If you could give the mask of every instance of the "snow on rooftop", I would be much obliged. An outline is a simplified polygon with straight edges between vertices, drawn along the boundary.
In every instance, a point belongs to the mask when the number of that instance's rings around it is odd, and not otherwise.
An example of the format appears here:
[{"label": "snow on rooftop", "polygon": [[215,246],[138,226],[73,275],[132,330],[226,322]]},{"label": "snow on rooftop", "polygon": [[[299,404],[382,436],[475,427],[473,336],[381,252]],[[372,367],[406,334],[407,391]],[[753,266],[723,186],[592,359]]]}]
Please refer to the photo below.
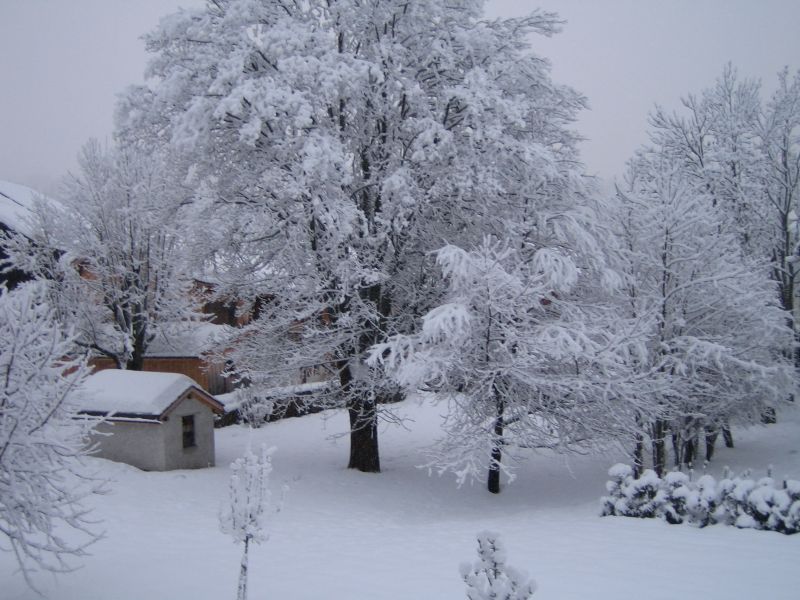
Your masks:
[{"label": "snow on rooftop", "polygon": [[107,413],[111,415],[118,413],[140,415],[160,415],[181,395],[191,387],[200,387],[195,381],[185,375],[173,373],[145,372],[114,369],[107,369],[95,373],[88,377],[84,384],[76,393],[78,409],[84,411]]},{"label": "snow on rooftop", "polygon": [[232,335],[232,328],[226,325],[219,325],[208,322],[188,322],[170,326],[165,326],[150,343],[147,350],[147,356],[154,357],[197,356],[224,344],[226,339]]},{"label": "snow on rooftop", "polygon": [[322,381],[269,388],[252,389],[248,388],[241,388],[228,393],[215,395],[215,399],[219,401],[225,408],[225,412],[231,412],[239,409],[254,399],[267,399],[276,400],[289,398],[293,396],[304,396],[327,391],[334,388],[337,384],[332,380],[324,380]]},{"label": "snow on rooftop", "polygon": [[0,180],[0,221],[15,231],[30,236],[30,226],[28,219],[37,201],[51,202],[51,199],[32,189],[22,185]]}]

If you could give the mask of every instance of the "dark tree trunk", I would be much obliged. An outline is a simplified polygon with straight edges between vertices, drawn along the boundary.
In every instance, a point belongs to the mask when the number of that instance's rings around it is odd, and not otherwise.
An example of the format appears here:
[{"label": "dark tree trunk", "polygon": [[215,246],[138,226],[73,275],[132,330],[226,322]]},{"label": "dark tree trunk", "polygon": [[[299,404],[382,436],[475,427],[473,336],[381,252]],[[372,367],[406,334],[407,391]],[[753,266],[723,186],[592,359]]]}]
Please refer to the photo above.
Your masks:
[{"label": "dark tree trunk", "polygon": [[143,371],[144,369],[144,355],[140,353],[134,352],[126,363],[123,356],[116,355],[112,357],[118,369],[122,370]]},{"label": "dark tree trunk", "polygon": [[634,449],[633,462],[634,478],[639,478],[642,474],[644,463],[644,436],[640,433],[636,433],[636,440]]},{"label": "dark tree trunk", "polygon": [[364,472],[380,473],[380,466],[376,410],[374,402],[366,403],[362,401],[356,401],[348,409],[351,429],[350,438],[350,455],[348,467]]},{"label": "dark tree trunk", "polygon": [[133,346],[130,359],[125,367],[127,370],[142,371],[144,367],[144,363],[147,345],[147,326],[139,319],[134,319],[133,327],[134,325]]},{"label": "dark tree trunk", "polygon": [[[379,445],[378,441],[377,404],[385,399],[379,395],[375,395],[353,387],[353,374],[350,367],[349,360],[356,360],[373,345],[383,338],[387,320],[391,307],[390,299],[383,294],[380,284],[358,291],[363,300],[374,305],[379,315],[378,322],[362,322],[362,332],[352,345],[347,344],[340,348],[342,358],[337,361],[340,386],[348,411],[350,427],[350,451],[348,467],[364,472],[376,473],[380,472]],[[346,298],[329,317],[333,320],[349,312],[349,304],[352,298]]]},{"label": "dark tree trunk", "polygon": [[[347,406],[350,424],[350,453],[348,468],[356,469],[363,472],[380,473],[380,466],[377,421],[377,412],[375,402],[361,397],[350,398]],[[340,370],[340,382],[343,392],[347,395],[351,388],[352,376],[349,366],[342,366]]]},{"label": "dark tree trunk", "polygon": [[691,466],[695,462],[697,445],[695,435],[693,432],[692,435],[688,437],[684,443],[683,456],[683,460],[686,465]]},{"label": "dark tree trunk", "polygon": [[130,360],[125,367],[127,370],[138,371],[142,371],[144,364],[144,354],[142,353],[134,352]]},{"label": "dark tree trunk", "polygon": [[665,442],[666,422],[661,419],[657,419],[652,426],[652,443],[653,469],[659,477],[663,477],[666,463],[666,449]]},{"label": "dark tree trunk", "polygon": [[487,480],[487,487],[488,491],[494,494],[499,494],[501,490],[500,483],[500,463],[502,456],[500,448],[493,448],[491,455],[492,460],[489,468]]},{"label": "dark tree trunk", "polygon": [[[390,401],[394,395],[388,390],[382,390],[372,397],[362,392],[351,394],[353,376],[348,365],[344,360],[340,367],[340,382],[343,392],[348,400],[348,410],[351,430],[350,437],[350,456],[347,468],[356,469],[363,472],[376,473],[380,472],[380,464],[378,434],[378,416],[377,403]],[[383,339],[391,309],[391,299],[380,284],[359,291],[359,295],[367,302],[374,306],[379,317],[377,323],[363,323],[363,332],[357,342],[358,352],[364,353],[374,344]],[[376,198],[375,203],[380,201]]]},{"label": "dark tree trunk", "polygon": [[708,463],[711,461],[714,455],[715,450],[715,446],[718,435],[718,431],[715,429],[706,426],[705,433],[705,442],[706,446],[705,459]]},{"label": "dark tree trunk", "polygon": [[502,456],[502,452],[500,447],[496,446],[491,450],[491,460],[488,472],[487,483],[487,487],[488,491],[494,494],[499,494],[501,490],[500,483],[500,467]]},{"label": "dark tree trunk", "polygon": [[681,435],[679,431],[674,431],[671,435],[672,445],[673,449],[674,463],[674,468],[681,469],[683,462],[683,453],[685,446]]},{"label": "dark tree trunk", "polygon": [[723,438],[725,443],[726,448],[734,448],[734,442],[731,430],[728,426],[724,426],[722,429]]},{"label": "dark tree trunk", "polygon": [[491,458],[488,473],[487,484],[487,488],[489,492],[496,494],[500,493],[500,468],[502,457],[502,442],[504,431],[504,403],[496,387],[494,390],[497,412],[493,427],[494,439],[494,444],[491,451]]}]

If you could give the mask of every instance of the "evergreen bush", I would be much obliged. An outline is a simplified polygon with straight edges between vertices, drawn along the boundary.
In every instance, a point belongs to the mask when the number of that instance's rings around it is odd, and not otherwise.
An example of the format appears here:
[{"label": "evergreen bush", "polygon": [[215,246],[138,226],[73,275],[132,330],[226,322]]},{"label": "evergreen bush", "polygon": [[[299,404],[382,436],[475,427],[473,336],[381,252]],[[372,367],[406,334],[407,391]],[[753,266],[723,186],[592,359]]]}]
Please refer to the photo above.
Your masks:
[{"label": "evergreen bush", "polygon": [[688,523],[698,527],[704,527],[710,524],[722,524],[792,534],[800,531],[800,481],[786,480],[778,483],[770,476],[755,480],[749,478],[749,472],[735,478],[727,471],[719,483],[711,475],[703,475],[695,482],[690,475],[679,472],[668,473],[662,480],[651,470],[645,470],[639,478],[635,478],[632,467],[617,463],[609,471],[610,480],[606,484],[608,495],[602,498],[602,516],[625,516],[643,518],[662,518],[671,524]]}]

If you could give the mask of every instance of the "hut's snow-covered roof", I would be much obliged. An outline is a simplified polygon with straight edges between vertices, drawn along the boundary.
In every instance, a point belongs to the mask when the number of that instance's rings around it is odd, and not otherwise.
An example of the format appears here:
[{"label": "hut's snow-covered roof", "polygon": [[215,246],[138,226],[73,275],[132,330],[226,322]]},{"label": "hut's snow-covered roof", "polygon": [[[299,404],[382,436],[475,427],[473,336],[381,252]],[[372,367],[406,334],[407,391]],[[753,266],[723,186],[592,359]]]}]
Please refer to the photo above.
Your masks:
[{"label": "hut's snow-covered roof", "polygon": [[177,400],[192,387],[200,394],[216,410],[221,411],[222,407],[213,397],[204,392],[194,380],[182,374],[172,373],[146,372],[112,369],[107,369],[95,373],[88,377],[81,388],[75,393],[79,411],[94,414],[105,414],[109,416],[144,417],[159,417]]}]

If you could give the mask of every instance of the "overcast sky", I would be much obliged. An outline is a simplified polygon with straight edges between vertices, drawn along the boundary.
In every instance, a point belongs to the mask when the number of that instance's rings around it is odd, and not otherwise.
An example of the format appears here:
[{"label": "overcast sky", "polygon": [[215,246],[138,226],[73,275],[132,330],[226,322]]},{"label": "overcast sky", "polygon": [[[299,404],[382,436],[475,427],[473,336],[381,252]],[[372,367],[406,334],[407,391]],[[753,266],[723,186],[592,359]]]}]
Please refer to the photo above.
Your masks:
[{"label": "overcast sky", "polygon": [[[646,118],[655,103],[677,108],[680,96],[710,86],[730,60],[743,76],[761,79],[767,92],[772,89],[777,71],[787,65],[792,71],[800,68],[800,0],[490,0],[486,5],[490,16],[521,15],[537,7],[557,12],[568,22],[563,33],[551,39],[536,39],[535,50],[552,61],[555,81],[573,86],[587,96],[591,105],[576,127],[587,139],[581,150],[589,171],[610,178],[620,173],[633,150],[646,140]],[[0,178],[56,193],[58,180],[75,167],[75,155],[88,138],[109,139],[116,94],[132,83],[141,83],[146,57],[140,35],[156,26],[160,16],[179,7],[202,6],[202,0],[0,0]]]}]

